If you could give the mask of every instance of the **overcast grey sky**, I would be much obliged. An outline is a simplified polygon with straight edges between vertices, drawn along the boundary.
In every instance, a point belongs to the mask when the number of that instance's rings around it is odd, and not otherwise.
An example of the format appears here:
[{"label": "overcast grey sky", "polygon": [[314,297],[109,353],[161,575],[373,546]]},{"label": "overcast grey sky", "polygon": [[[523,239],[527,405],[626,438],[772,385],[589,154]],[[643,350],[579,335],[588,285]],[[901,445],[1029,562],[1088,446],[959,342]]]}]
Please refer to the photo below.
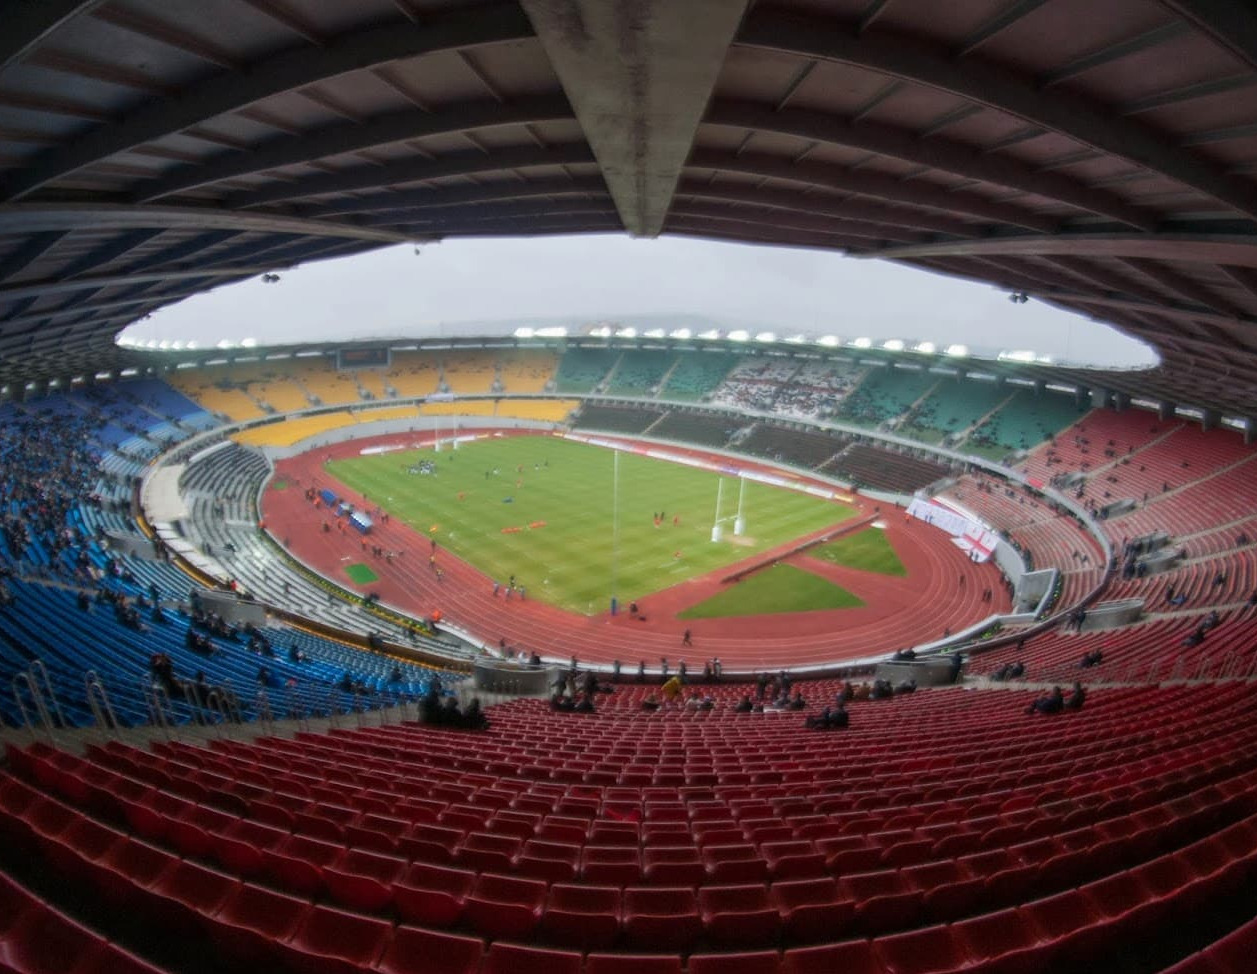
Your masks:
[{"label": "overcast grey sky", "polygon": [[283,271],[280,283],[265,284],[259,278],[227,286],[161,310],[125,333],[134,340],[196,341],[200,347],[252,338],[262,345],[301,341],[466,333],[469,322],[503,322],[506,326],[610,320],[633,324],[646,320],[666,327],[671,317],[692,328],[700,318],[719,328],[837,335],[847,341],[860,337],[966,345],[976,349],[1031,350],[1059,361],[1124,367],[1154,364],[1152,351],[1109,328],[1036,302],[1014,306],[1003,291],[884,262],[852,259],[833,253],[666,237],[649,241],[609,235],[510,239],[458,239],[423,247],[418,256],[409,245]]}]

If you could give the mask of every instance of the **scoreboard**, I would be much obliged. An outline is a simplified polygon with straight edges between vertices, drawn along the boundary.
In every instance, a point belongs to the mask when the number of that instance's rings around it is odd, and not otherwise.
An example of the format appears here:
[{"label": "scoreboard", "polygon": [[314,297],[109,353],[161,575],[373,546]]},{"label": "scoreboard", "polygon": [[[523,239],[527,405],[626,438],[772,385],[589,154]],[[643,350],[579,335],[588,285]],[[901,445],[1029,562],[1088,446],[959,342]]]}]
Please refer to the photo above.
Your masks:
[{"label": "scoreboard", "polygon": [[337,349],[337,370],[353,370],[367,368],[386,368],[390,366],[390,349],[386,347],[353,347]]}]

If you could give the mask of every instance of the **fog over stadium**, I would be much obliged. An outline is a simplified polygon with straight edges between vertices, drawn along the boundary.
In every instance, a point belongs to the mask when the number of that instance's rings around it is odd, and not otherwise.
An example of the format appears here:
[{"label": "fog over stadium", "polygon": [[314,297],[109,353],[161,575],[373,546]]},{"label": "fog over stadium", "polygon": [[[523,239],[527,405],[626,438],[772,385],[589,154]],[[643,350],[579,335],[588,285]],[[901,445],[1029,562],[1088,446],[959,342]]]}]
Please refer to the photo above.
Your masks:
[{"label": "fog over stadium", "polygon": [[618,235],[539,238],[460,239],[416,248],[405,246],[294,268],[272,283],[255,278],[182,301],[132,325],[124,334],[126,342],[195,342],[198,347],[252,340],[261,346],[306,341],[507,333],[520,326],[577,328],[597,321],[648,328],[769,332],[780,338],[801,333],[878,343],[890,340],[966,346],[974,355],[1027,350],[1061,363],[1135,369],[1156,364],[1153,350],[1110,327],[1034,300],[1010,304],[1008,292],[887,262],[851,259],[831,252],[718,242],[679,237],[638,240]]}]

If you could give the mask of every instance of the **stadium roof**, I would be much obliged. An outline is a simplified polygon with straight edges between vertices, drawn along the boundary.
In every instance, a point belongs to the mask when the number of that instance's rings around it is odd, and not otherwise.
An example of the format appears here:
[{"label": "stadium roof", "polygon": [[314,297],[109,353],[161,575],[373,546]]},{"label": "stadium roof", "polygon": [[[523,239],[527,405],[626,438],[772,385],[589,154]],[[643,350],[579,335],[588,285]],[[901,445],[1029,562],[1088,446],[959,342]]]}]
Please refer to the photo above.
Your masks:
[{"label": "stadium roof", "polygon": [[1233,0],[684,0],[528,0],[491,4],[436,0],[10,0],[0,37],[0,383],[23,383],[135,365],[144,353],[114,346],[114,335],[152,309],[223,283],[291,265],[397,243],[463,236],[592,232],[665,233],[835,249],[996,284],[1107,321],[1155,346],[1164,362],[1156,372],[1097,376],[1112,390],[1253,416],[1257,396],[1257,13]]}]

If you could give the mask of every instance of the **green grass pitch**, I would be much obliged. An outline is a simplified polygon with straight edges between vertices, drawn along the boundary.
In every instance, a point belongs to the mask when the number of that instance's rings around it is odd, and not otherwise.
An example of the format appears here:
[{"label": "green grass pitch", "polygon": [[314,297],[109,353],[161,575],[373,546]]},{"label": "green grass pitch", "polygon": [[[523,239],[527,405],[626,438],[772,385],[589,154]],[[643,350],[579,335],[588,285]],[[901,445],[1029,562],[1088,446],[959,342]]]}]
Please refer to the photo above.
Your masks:
[{"label": "green grass pitch", "polygon": [[788,564],[778,563],[756,572],[680,614],[681,619],[697,619],[860,607],[866,604],[851,592],[821,577]]},{"label": "green grass pitch", "polygon": [[367,565],[360,563],[356,563],[345,566],[344,570],[347,577],[354,583],[358,585],[368,585],[378,581],[378,575]]},{"label": "green grass pitch", "polygon": [[908,572],[897,554],[886,538],[885,532],[877,528],[871,527],[854,534],[850,534],[812,550],[814,556],[835,564],[890,576],[905,576]]},{"label": "green grass pitch", "polygon": [[[427,536],[433,525],[438,543],[504,584],[513,573],[528,595],[575,612],[592,614],[606,610],[613,593],[623,604],[850,518],[855,512],[851,506],[795,491],[747,481],[745,498],[746,536],[732,539],[732,522],[725,523],[727,541],[710,542],[719,474],[623,452],[619,453],[618,550],[613,569],[613,450],[552,437],[521,436],[483,439],[452,449],[398,452],[333,461],[326,472]],[[722,516],[732,516],[737,509],[738,479],[725,476]],[[436,475],[408,473],[422,459],[435,462]],[[666,516],[657,528],[652,517],[661,511]],[[427,550],[413,553],[426,560]]]}]

